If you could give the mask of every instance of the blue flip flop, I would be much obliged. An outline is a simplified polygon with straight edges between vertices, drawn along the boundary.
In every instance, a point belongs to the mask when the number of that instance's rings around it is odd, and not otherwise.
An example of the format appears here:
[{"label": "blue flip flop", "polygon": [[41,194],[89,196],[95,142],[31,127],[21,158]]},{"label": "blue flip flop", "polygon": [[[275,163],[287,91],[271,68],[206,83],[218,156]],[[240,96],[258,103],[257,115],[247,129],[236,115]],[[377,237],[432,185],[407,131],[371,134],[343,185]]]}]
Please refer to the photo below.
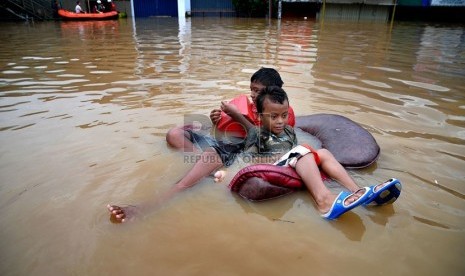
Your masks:
[{"label": "blue flip flop", "polygon": [[[370,189],[370,194],[368,200],[363,204],[366,206],[374,206],[378,205],[379,206],[387,204],[392,204],[400,195],[402,188],[402,184],[398,179],[392,178],[385,182],[380,184],[374,185],[369,187]],[[382,184],[386,184],[381,188],[375,192],[375,187]]]},{"label": "blue flip flop", "polygon": [[[356,192],[352,193],[345,191],[340,192],[338,196],[327,213],[326,213],[321,216],[329,220],[337,219],[340,216],[346,212],[364,203],[368,198],[371,193],[371,191],[369,187],[366,187],[362,188]],[[344,205],[345,200],[350,196],[356,193],[361,190],[364,190],[364,194],[358,199],[354,202],[348,205]]]}]

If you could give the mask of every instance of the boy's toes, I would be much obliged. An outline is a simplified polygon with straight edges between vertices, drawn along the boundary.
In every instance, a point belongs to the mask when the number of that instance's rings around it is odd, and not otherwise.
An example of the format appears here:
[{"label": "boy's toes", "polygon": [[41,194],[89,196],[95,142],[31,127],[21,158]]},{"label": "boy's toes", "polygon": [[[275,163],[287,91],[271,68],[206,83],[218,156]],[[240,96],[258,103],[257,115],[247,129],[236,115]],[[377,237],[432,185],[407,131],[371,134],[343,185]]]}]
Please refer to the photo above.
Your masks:
[{"label": "boy's toes", "polygon": [[121,207],[114,205],[108,205],[107,207],[109,211],[113,214],[115,214],[115,215],[123,212],[123,209]]},{"label": "boy's toes", "polygon": [[123,212],[122,211],[121,209],[113,209],[111,212],[112,214],[117,215]]},{"label": "boy's toes", "polygon": [[109,210],[110,214],[110,220],[114,223],[120,223],[125,221],[126,215],[123,208],[120,207],[115,205],[107,205],[107,209]]},{"label": "boy's toes", "polygon": [[121,212],[117,214],[113,213],[110,216],[110,221],[114,223],[120,223],[125,221],[126,215],[122,212]]},{"label": "boy's toes", "polygon": [[348,206],[349,205],[353,203],[359,199],[359,198],[363,196],[364,192],[364,190],[363,189],[359,189],[359,190],[353,193],[345,200],[345,204],[346,202]]},{"label": "boy's toes", "polygon": [[125,218],[125,214],[123,213],[119,213],[121,214],[116,214],[115,217],[119,219],[124,219]]},{"label": "boy's toes", "polygon": [[117,206],[108,204],[107,207],[107,209],[111,212],[117,208],[120,208]]}]

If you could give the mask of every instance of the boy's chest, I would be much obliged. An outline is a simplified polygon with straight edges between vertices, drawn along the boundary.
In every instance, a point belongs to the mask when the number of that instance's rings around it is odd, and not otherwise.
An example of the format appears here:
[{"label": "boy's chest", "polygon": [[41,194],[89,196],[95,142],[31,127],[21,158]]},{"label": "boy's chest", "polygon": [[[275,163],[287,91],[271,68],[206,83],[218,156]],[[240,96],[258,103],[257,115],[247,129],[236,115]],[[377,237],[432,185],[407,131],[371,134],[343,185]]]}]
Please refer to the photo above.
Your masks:
[{"label": "boy's chest", "polygon": [[259,148],[260,153],[280,153],[285,152],[291,149],[294,145],[294,138],[286,133],[282,135],[277,135],[270,133],[261,133],[260,135],[258,148]]}]

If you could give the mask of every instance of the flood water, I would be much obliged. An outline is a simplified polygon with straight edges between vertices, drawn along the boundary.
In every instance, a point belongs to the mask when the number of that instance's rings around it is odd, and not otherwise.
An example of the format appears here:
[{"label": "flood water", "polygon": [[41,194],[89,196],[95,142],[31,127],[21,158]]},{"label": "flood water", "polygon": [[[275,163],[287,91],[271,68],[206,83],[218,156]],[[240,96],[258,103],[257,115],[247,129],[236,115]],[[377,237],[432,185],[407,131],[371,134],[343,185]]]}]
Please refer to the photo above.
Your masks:
[{"label": "flood water", "polygon": [[[154,18],[150,19],[90,22],[0,23],[0,275],[422,275],[465,275],[465,233],[465,26],[395,22],[393,26],[383,23],[323,22],[298,20],[269,22],[265,19],[197,18],[187,19]],[[164,205],[125,224],[111,224],[105,205],[109,203],[136,205],[157,197],[174,184],[192,165],[179,153],[166,145],[165,135],[169,128],[185,123],[188,115],[205,116],[222,101],[249,91],[249,77],[262,66],[274,67],[280,72],[296,114],[330,113],[343,115],[359,123],[373,134],[382,150],[378,162],[366,169],[350,171],[360,185],[371,185],[394,176],[403,182],[402,195],[395,204],[378,208],[358,208],[331,223],[321,218],[307,192],[301,192],[265,203],[249,203],[233,194],[226,188],[237,164],[228,169],[227,180],[218,185],[209,177]]]}]

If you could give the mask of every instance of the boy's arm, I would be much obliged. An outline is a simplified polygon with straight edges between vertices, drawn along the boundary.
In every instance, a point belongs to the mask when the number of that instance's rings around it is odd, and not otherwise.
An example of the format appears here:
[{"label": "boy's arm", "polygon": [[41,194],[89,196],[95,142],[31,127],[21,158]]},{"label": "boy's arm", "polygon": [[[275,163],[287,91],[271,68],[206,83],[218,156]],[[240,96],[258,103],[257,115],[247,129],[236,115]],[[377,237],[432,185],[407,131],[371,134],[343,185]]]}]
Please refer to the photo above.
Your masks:
[{"label": "boy's arm", "polygon": [[248,130],[254,127],[254,124],[251,122],[242,114],[240,112],[236,106],[232,104],[227,103],[223,101],[221,104],[221,109],[228,115],[243,126]]}]

